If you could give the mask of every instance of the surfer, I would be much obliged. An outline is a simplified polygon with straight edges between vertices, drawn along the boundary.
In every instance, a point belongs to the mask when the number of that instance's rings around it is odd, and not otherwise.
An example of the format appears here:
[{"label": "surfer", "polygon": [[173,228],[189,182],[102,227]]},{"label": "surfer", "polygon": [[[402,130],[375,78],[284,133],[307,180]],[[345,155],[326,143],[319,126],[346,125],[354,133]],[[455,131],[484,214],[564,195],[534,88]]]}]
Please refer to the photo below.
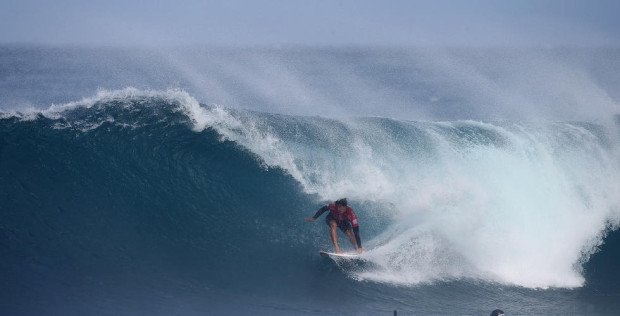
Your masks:
[{"label": "surfer", "polygon": [[359,234],[359,224],[356,215],[351,207],[349,207],[345,197],[330,204],[324,206],[317,211],[313,217],[306,218],[306,221],[313,222],[325,212],[330,211],[326,218],[326,222],[330,229],[330,236],[336,253],[342,253],[338,243],[337,234],[337,228],[340,228],[349,238],[357,253],[362,253],[363,251]]}]

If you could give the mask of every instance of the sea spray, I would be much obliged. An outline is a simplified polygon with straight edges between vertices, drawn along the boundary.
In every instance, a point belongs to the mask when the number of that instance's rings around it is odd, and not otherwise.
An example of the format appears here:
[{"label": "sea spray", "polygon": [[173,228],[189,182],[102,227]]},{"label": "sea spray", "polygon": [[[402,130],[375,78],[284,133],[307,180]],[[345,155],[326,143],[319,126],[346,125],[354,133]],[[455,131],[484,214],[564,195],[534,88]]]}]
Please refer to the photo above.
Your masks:
[{"label": "sea spray", "polygon": [[377,269],[360,272],[356,277],[382,282],[412,284],[463,278],[473,278],[528,287],[578,287],[584,284],[581,267],[600,243],[608,228],[617,226],[620,175],[615,145],[600,126],[583,123],[485,123],[469,121],[443,122],[408,122],[385,119],[360,119],[338,120],[278,116],[256,113],[245,113],[237,116],[250,130],[215,127],[230,139],[238,142],[260,157],[269,165],[284,169],[302,184],[308,193],[316,193],[323,199],[347,196],[353,199],[390,203],[385,212],[395,222],[387,230],[397,230],[399,235],[380,236],[369,242],[369,256],[379,265]]},{"label": "sea spray", "polygon": [[[141,125],[126,113],[150,111],[175,124],[185,124],[195,132],[214,130],[225,140],[234,142],[257,157],[262,166],[282,169],[300,183],[305,192],[324,200],[347,196],[353,201],[383,204],[384,208],[369,216],[365,225],[372,225],[372,219],[378,217],[388,218],[390,223],[383,233],[367,241],[368,256],[375,264],[373,269],[353,272],[354,277],[372,281],[410,285],[467,278],[531,287],[578,287],[584,284],[581,266],[596,249],[606,232],[618,226],[620,176],[616,143],[604,127],[588,123],[550,123],[453,121],[449,122],[422,122],[375,118],[334,119],[279,115],[230,109],[213,105],[203,106],[183,90],[147,91],[130,88],[116,91],[102,91],[93,98],[53,107],[40,113],[21,115],[22,119],[35,119],[41,115],[57,120],[56,128],[78,128],[84,133],[107,124],[115,124],[137,129]],[[121,111],[105,111],[111,107],[118,107]]]}]

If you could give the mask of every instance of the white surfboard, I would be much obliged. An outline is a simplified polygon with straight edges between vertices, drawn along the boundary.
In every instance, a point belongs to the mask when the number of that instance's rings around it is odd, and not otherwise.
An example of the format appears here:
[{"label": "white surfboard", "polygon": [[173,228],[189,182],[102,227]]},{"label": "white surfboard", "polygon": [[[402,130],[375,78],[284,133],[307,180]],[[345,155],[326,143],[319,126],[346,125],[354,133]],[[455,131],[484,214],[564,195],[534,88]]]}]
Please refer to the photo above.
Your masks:
[{"label": "white surfboard", "polygon": [[341,253],[341,254],[330,252],[323,251],[319,251],[319,253],[321,256],[330,258],[335,259],[358,259],[361,257],[357,254],[351,253]]}]

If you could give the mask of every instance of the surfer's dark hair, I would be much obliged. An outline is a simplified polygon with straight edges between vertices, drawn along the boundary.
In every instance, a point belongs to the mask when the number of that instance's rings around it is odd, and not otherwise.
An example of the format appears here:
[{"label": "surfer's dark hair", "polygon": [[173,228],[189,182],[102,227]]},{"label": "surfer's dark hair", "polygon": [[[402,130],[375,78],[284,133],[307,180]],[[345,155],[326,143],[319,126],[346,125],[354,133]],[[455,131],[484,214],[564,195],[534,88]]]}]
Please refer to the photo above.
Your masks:
[{"label": "surfer's dark hair", "polygon": [[346,198],[341,198],[343,199],[340,199],[336,201],[335,202],[336,205],[344,206],[346,207],[348,205],[347,200]]}]

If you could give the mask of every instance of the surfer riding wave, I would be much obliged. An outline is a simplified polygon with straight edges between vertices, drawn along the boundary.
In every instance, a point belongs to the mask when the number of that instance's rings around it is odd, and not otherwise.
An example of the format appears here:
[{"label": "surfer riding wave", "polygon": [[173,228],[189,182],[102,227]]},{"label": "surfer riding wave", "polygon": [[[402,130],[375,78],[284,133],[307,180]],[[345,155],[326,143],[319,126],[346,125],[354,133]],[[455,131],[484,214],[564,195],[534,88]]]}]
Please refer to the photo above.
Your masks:
[{"label": "surfer riding wave", "polygon": [[326,222],[330,229],[330,237],[336,253],[341,254],[342,252],[338,243],[337,228],[340,228],[349,238],[357,253],[362,253],[363,251],[361,240],[359,233],[359,224],[355,213],[352,208],[348,206],[346,198],[343,198],[320,208],[313,217],[306,218],[306,221],[313,222],[324,213],[328,211],[329,213],[326,217]]}]

